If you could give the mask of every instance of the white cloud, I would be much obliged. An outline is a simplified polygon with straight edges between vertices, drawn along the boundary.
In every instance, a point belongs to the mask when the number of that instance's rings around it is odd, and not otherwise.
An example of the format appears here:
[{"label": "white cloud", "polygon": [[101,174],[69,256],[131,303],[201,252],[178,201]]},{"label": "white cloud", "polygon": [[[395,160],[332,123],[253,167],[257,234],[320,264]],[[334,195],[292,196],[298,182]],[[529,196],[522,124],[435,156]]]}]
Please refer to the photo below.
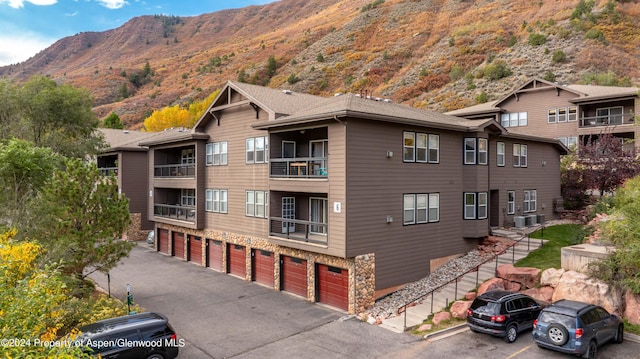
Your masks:
[{"label": "white cloud", "polygon": [[77,15],[78,13],[78,11],[77,11],[73,13],[65,13],[65,16],[69,17],[73,17]]},{"label": "white cloud", "polygon": [[0,37],[0,67],[25,61],[36,54],[40,51],[46,48],[57,40],[51,39],[47,39],[35,36],[11,34],[2,34]]},{"label": "white cloud", "polygon": [[98,0],[99,3],[103,6],[109,9],[118,9],[122,7],[128,3],[124,0]]},{"label": "white cloud", "polygon": [[[0,4],[7,2],[10,7],[18,9],[18,8],[22,8],[24,6],[25,0],[0,0]],[[57,0],[27,0],[25,1],[35,5],[41,6],[45,6],[52,5],[57,3]]]}]

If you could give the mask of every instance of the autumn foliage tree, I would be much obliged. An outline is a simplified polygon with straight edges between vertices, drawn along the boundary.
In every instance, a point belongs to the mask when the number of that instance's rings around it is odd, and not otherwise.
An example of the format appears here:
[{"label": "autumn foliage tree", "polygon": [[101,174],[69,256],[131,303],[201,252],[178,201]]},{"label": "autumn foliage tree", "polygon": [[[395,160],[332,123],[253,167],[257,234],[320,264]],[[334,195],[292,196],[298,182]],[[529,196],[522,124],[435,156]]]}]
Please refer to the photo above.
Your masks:
[{"label": "autumn foliage tree", "polygon": [[192,128],[202,115],[206,109],[218,94],[220,90],[216,90],[202,101],[194,101],[186,108],[176,105],[164,108],[159,110],[155,110],[151,115],[144,120],[144,127],[147,132],[158,132],[166,129],[179,127]]},{"label": "autumn foliage tree", "polygon": [[582,168],[583,174],[583,179],[588,188],[598,190],[601,195],[612,191],[619,186],[626,180],[640,174],[640,163],[636,158],[635,147],[625,148],[620,138],[615,137],[610,133],[604,133],[592,139],[585,145],[580,146],[577,159],[577,164]]}]

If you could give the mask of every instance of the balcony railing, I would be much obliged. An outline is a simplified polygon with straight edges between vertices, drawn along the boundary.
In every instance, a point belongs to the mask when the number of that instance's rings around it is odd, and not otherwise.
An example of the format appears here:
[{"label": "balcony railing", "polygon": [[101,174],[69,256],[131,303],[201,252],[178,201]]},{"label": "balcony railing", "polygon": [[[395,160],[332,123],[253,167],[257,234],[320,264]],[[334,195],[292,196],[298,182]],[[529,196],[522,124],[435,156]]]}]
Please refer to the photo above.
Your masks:
[{"label": "balcony railing", "polygon": [[158,165],[154,166],[154,177],[182,177],[195,178],[195,164],[170,164],[168,165]]},{"label": "balcony railing", "polygon": [[615,114],[617,115],[603,116],[584,117],[580,119],[580,127],[589,127],[608,126],[623,125],[634,124],[634,120],[635,116],[632,114]]},{"label": "balcony railing", "polygon": [[288,239],[317,244],[327,244],[328,224],[295,219],[287,219],[275,217],[270,217],[270,236]]},{"label": "balcony railing", "polygon": [[100,174],[104,176],[112,176],[110,175],[117,176],[118,174],[118,167],[103,167],[98,170],[100,170]]},{"label": "balcony railing", "polygon": [[154,204],[154,216],[174,219],[191,222],[195,222],[195,207],[193,206],[169,205],[165,204]]},{"label": "balcony railing", "polygon": [[270,158],[270,177],[289,178],[325,178],[328,176],[327,165],[327,157],[316,157],[312,158]]}]

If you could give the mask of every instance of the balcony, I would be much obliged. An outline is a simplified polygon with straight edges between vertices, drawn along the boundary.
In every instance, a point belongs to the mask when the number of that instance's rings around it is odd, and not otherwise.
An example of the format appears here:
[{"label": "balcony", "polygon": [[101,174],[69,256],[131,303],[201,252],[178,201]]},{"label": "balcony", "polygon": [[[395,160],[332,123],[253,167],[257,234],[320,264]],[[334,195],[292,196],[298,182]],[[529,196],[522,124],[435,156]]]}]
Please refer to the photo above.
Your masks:
[{"label": "balcony", "polygon": [[104,168],[99,168],[101,176],[117,176],[118,174],[118,167],[102,167]]},{"label": "balcony", "polygon": [[327,163],[327,157],[305,157],[301,158],[270,158],[270,177],[275,178],[325,178],[328,176]]},{"label": "balcony", "polygon": [[629,125],[633,125],[635,116],[632,114],[624,114],[620,113],[620,114],[611,115],[607,116],[602,116],[582,117],[580,120],[580,127],[595,127],[608,126]]},{"label": "balcony", "polygon": [[194,206],[171,205],[165,204],[154,204],[154,216],[190,222],[195,222],[195,217],[196,211]]},{"label": "balcony", "polygon": [[327,237],[328,229],[328,224],[324,223],[293,219],[288,219],[276,217],[270,217],[270,236],[309,243],[324,245],[328,243]]},{"label": "balcony", "polygon": [[159,178],[174,178],[178,177],[189,178],[195,178],[195,164],[178,164],[156,165],[154,167],[154,177]]}]

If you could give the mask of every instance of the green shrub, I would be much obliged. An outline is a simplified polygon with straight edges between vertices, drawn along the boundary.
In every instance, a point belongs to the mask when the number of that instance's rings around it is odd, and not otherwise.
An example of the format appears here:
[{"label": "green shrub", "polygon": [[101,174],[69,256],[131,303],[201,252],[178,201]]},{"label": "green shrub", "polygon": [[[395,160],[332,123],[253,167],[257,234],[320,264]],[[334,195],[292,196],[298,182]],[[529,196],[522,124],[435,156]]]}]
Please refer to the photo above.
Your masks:
[{"label": "green shrub", "polygon": [[510,76],[512,72],[507,66],[505,62],[501,61],[496,61],[496,62],[486,66],[483,73],[483,77],[494,81],[502,78]]},{"label": "green shrub", "polygon": [[566,62],[567,58],[567,57],[564,51],[560,50],[556,50],[553,54],[552,57],[552,61],[555,63],[562,63]]},{"label": "green shrub", "polygon": [[545,44],[547,40],[546,36],[542,34],[533,33],[529,35],[528,40],[529,45],[534,46],[539,46]]}]

